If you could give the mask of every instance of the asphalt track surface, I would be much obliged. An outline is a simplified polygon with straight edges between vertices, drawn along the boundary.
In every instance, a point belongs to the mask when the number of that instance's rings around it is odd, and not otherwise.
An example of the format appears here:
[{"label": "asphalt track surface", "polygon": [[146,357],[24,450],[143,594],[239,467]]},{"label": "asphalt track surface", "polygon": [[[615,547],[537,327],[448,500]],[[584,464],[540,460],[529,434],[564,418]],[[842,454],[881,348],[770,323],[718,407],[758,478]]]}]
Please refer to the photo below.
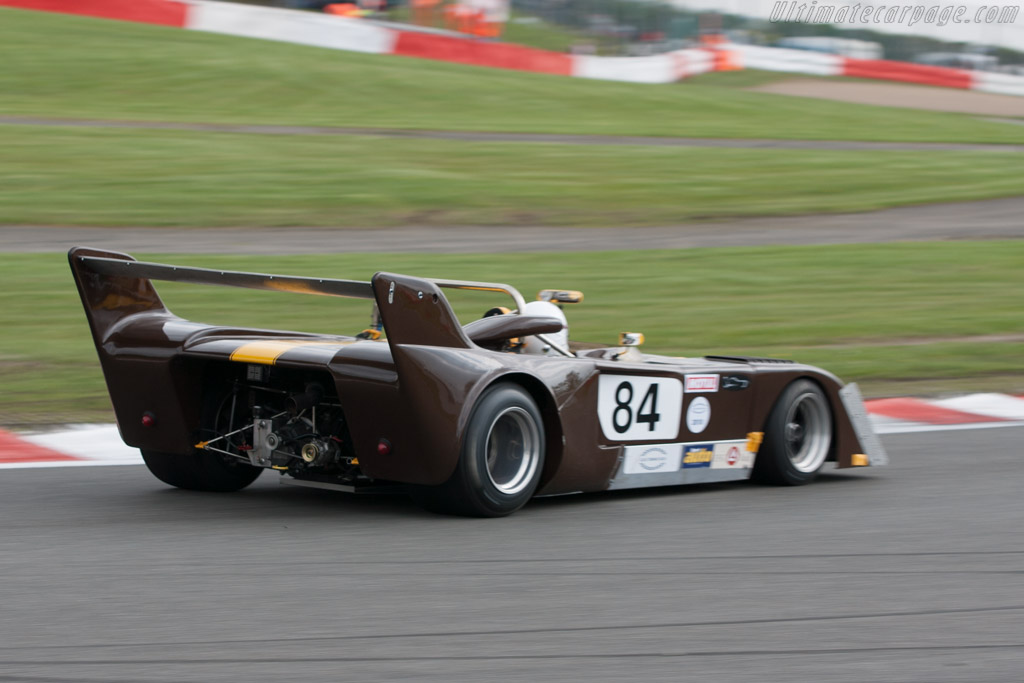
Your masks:
[{"label": "asphalt track surface", "polygon": [[479,520],[431,516],[400,496],[361,497],[281,486],[268,474],[241,494],[200,494],[165,488],[141,466],[10,470],[0,475],[0,564],[0,679],[3,683],[238,681],[713,681],[718,682],[1019,681],[1024,663],[1024,549],[1019,528],[1024,509],[1017,475],[1023,427],[885,436],[893,464],[885,469],[825,473],[813,486],[785,489],[736,484],[538,499],[508,519]]},{"label": "asphalt track surface", "polygon": [[904,207],[861,213],[741,219],[663,227],[592,228],[419,226],[369,229],[295,228],[136,228],[0,226],[0,252],[60,252],[78,244],[129,252],[279,254],[376,252],[463,253],[590,251],[772,245],[873,243],[967,239],[1024,239],[1024,197],[993,200]]}]

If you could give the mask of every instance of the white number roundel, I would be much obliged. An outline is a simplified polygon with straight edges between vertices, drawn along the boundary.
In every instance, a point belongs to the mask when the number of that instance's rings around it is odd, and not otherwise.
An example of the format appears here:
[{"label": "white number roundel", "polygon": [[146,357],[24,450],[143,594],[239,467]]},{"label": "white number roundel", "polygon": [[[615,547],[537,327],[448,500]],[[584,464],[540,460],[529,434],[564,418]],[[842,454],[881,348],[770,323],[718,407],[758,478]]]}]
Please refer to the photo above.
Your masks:
[{"label": "white number roundel", "polygon": [[604,436],[611,441],[655,441],[677,438],[682,410],[683,384],[676,378],[608,374],[599,377],[598,405],[599,419]]},{"label": "white number roundel", "polygon": [[700,396],[692,400],[687,410],[686,417],[686,424],[688,429],[691,433],[696,434],[703,432],[709,424],[711,416],[711,408],[710,403],[707,398]]}]

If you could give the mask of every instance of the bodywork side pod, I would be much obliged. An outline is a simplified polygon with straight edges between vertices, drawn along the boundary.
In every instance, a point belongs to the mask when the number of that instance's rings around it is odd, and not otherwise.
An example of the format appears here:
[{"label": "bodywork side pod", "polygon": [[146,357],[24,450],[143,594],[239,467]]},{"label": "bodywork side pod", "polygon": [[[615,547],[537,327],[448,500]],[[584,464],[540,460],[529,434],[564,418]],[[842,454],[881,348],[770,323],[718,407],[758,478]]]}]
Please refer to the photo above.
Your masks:
[{"label": "bodywork side pod", "polygon": [[[465,408],[467,378],[461,376],[460,365],[451,361],[452,350],[467,350],[475,347],[465,334],[448,302],[436,284],[419,278],[381,272],[373,276],[372,283],[380,315],[397,373],[401,406],[397,406],[418,437],[416,447],[421,454],[429,453],[431,458],[417,457],[417,462],[431,462],[430,471],[421,472],[421,484],[441,484],[452,474],[459,456],[461,440],[461,414]],[[424,406],[431,406],[431,410],[423,410]]]}]

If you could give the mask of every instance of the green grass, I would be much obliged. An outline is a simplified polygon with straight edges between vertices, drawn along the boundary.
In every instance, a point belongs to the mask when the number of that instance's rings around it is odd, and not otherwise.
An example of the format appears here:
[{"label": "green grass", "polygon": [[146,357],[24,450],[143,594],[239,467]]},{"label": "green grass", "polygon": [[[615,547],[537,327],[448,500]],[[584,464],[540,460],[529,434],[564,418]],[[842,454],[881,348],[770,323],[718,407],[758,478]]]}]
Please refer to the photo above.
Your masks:
[{"label": "green grass", "polygon": [[[153,256],[180,264],[362,279],[381,269],[420,275],[510,282],[530,298],[537,289],[552,287],[579,288],[587,294],[584,303],[567,309],[573,339],[612,344],[620,331],[643,331],[648,338],[647,352],[677,355],[735,352],[794,358],[826,367],[848,380],[859,380],[869,395],[898,383],[935,383],[967,389],[989,388],[1024,389],[1024,323],[1020,315],[1020,292],[1024,290],[1024,242],[961,242],[953,243],[715,249],[605,253],[431,256],[417,255],[331,255],[275,257],[210,256]],[[110,419],[104,386],[83,314],[63,255],[0,254],[0,424]],[[366,325],[367,304],[314,297],[160,283],[159,288],[172,310],[183,316],[212,323],[352,334]],[[465,320],[477,317],[495,301],[463,294],[455,302]],[[981,335],[1005,335],[1006,341],[978,340]]]},{"label": "green grass", "polygon": [[752,69],[744,69],[735,71],[725,71],[711,72],[690,77],[687,81],[688,84],[726,88],[751,88],[796,78],[803,80],[837,80],[833,77],[829,77]]},{"label": "green grass", "polygon": [[[671,225],[695,218],[864,210],[896,205],[1021,195],[1020,156],[1012,153],[852,152],[502,144],[349,137],[270,136],[142,130],[100,130],[0,126],[0,224],[359,226],[433,224]],[[68,16],[0,9],[0,114],[52,117],[710,137],[1023,143],[1024,128],[960,116],[807,100],[740,91],[764,77],[724,75],[666,87],[606,83],[340,52]],[[167,257],[182,264],[359,278],[382,268],[431,276],[509,281],[527,293],[549,286],[583,289],[588,300],[569,312],[574,339],[611,343],[622,330],[646,332],[651,353],[737,352],[795,357],[863,382],[868,393],[896,386],[1024,389],[1024,344],[1019,299],[1024,287],[1024,242],[955,243],[568,254],[437,256]],[[0,424],[111,419],[105,391],[76,293],[62,255],[0,254]],[[366,325],[365,305],[254,292],[160,285],[175,312],[218,323],[352,333]],[[458,298],[459,313],[476,317],[492,302]]]},{"label": "green grass", "polygon": [[655,148],[458,142],[357,137],[325,137],[0,126],[0,224],[218,226],[371,226],[409,224],[657,225],[704,218],[866,210],[897,205],[1006,196],[1021,193],[1020,159],[1013,153],[797,151],[685,148]]},{"label": "green grass", "polygon": [[371,126],[409,128],[714,137],[917,141],[1024,142],[1024,128],[979,120],[968,116],[884,108],[747,92],[733,88],[688,83],[656,86],[602,82],[471,67],[397,57],[364,55],[265,41],[234,38],[168,28],[0,8],[0,114],[152,120]]},{"label": "green grass", "polygon": [[[1006,153],[815,151],[497,144],[429,140],[251,135],[143,130],[111,130],[0,126],[0,224],[359,226],[410,224],[653,225],[722,217],[858,211],[901,205],[1010,196],[1024,193],[1018,155]],[[1024,128],[975,120],[968,117],[805,100],[743,92],[729,84],[650,86],[597,82],[341,52],[102,20],[0,9],[0,114],[126,119],[588,133],[752,137],[1024,142]]]}]

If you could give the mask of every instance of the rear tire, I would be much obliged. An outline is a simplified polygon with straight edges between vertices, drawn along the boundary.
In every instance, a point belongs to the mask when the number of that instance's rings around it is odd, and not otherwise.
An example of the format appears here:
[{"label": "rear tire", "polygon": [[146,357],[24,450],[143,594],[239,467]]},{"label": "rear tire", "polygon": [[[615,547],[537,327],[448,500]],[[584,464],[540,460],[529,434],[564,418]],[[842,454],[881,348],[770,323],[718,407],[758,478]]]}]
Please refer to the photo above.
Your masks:
[{"label": "rear tire", "polygon": [[489,517],[505,516],[519,509],[531,498],[539,483],[544,464],[545,436],[542,417],[532,397],[518,385],[503,383],[488,388],[478,400],[466,429],[458,463],[452,477],[442,486],[417,489],[415,496],[427,509],[438,512],[468,516]]},{"label": "rear tire", "polygon": [[251,484],[262,472],[262,468],[240,463],[229,462],[217,455],[196,450],[189,454],[176,454],[145,450],[141,450],[142,457],[149,470],[161,481],[172,486],[188,490],[222,492],[232,492],[240,490]]},{"label": "rear tire", "polygon": [[832,441],[832,416],[828,399],[818,385],[808,380],[798,380],[787,386],[774,405],[765,426],[764,442],[756,459],[752,477],[759,482],[777,485],[800,485],[808,483],[816,477],[830,453]]}]

